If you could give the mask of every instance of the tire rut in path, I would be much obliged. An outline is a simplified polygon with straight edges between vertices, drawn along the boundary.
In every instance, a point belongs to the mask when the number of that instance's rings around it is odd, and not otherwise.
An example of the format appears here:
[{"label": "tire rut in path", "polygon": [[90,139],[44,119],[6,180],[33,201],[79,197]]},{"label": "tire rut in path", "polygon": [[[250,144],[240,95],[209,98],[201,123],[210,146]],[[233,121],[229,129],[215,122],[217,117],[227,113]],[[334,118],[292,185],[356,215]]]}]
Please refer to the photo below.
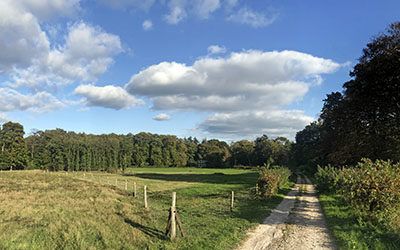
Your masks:
[{"label": "tire rut in path", "polygon": [[248,237],[238,249],[239,250],[283,249],[336,249],[327,229],[325,221],[316,193],[315,188],[308,179],[299,177],[296,185],[285,197],[283,201],[279,204],[277,208],[272,211],[271,215],[266,218],[263,223],[253,230],[248,233]]}]

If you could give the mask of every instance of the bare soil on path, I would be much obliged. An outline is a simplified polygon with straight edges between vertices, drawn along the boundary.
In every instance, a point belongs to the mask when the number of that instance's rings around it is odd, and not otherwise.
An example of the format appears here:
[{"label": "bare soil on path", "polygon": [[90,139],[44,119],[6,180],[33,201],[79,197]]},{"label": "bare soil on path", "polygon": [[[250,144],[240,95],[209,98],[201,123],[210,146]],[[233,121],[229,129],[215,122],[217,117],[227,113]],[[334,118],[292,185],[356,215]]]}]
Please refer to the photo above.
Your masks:
[{"label": "bare soil on path", "polygon": [[263,223],[253,230],[248,233],[248,237],[237,250],[251,250],[274,249],[294,249],[298,250],[307,249],[336,249],[333,241],[326,226],[326,224],[318,199],[315,188],[308,179],[299,177],[296,185],[285,197],[278,207],[265,219]]}]

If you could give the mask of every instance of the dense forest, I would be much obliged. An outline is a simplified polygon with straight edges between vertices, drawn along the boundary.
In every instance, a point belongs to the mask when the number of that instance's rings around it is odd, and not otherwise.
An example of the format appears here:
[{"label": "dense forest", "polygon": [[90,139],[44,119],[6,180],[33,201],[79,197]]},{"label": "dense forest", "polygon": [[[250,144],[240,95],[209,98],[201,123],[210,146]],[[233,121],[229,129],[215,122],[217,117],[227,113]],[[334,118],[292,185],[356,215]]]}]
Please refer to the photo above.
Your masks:
[{"label": "dense forest", "polygon": [[142,167],[146,166],[165,167],[182,167],[186,166],[197,167],[223,168],[238,165],[254,166],[272,162],[282,165],[288,164],[292,143],[285,138],[270,139],[265,135],[258,138],[254,141],[242,140],[229,145],[225,141],[203,139],[200,143],[196,138],[187,138],[181,139],[171,135],[161,135],[145,133],[122,135],[113,134],[101,135],[93,135],[81,133],[69,132],[60,129],[39,131],[25,138],[22,124],[8,122],[3,125],[0,131],[0,142],[2,146],[0,157],[0,168],[5,169],[22,169],[29,168],[48,169],[52,171],[63,170],[69,171],[76,170],[93,170],[112,171],[129,167]]},{"label": "dense forest", "polygon": [[69,132],[60,129],[39,131],[25,138],[22,125],[12,122],[4,123],[0,131],[0,169],[17,169],[34,168],[54,170],[100,170],[109,171],[131,167],[153,166],[158,167],[230,167],[239,165],[250,166],[261,166],[266,164],[287,165],[294,167],[303,166],[314,173],[318,165],[331,165],[335,166],[352,165],[364,158],[400,161],[400,23],[393,23],[386,32],[376,37],[363,49],[363,53],[358,62],[350,73],[350,80],[344,83],[342,92],[335,92],[327,95],[319,119],[297,133],[295,143],[281,137],[270,139],[265,134],[254,141],[246,140],[237,141],[229,145],[225,142],[213,139],[200,141],[195,138],[177,138],[176,136],[145,133],[122,135],[113,134],[97,135]]}]

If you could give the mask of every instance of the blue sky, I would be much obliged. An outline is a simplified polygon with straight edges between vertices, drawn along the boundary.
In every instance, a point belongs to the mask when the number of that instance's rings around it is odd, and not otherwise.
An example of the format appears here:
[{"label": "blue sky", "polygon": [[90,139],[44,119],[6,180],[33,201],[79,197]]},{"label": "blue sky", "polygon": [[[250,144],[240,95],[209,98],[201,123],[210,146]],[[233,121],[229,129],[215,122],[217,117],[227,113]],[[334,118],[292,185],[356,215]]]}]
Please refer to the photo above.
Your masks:
[{"label": "blue sky", "polygon": [[232,140],[255,137],[261,135],[294,137],[295,133],[318,116],[324,97],[332,91],[340,91],[343,83],[349,79],[348,73],[361,54],[362,49],[373,36],[383,32],[390,23],[398,20],[399,1],[300,1],[180,0],[85,0],[5,0],[0,3],[0,122],[11,120],[23,123],[26,131],[57,128],[90,133],[137,133],[143,131],[164,134],[174,134],[181,137],[192,136]]}]

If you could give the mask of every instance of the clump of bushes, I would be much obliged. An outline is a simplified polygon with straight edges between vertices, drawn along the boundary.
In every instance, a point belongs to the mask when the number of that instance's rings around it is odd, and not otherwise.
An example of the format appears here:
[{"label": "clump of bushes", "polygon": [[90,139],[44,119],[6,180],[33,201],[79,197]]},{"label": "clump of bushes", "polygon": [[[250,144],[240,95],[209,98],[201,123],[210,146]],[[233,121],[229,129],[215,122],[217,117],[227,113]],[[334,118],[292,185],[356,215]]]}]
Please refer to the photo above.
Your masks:
[{"label": "clump of bushes", "polygon": [[339,187],[340,179],[341,177],[340,172],[338,169],[331,166],[327,166],[323,167],[318,166],[317,173],[316,171],[315,177],[314,175],[317,188],[320,192],[332,192],[336,191]]},{"label": "clump of bushes", "polygon": [[261,169],[259,178],[257,182],[259,188],[259,192],[262,197],[269,197],[273,196],[277,194],[279,189],[284,187],[289,181],[289,177],[291,176],[291,172],[288,168],[282,167],[270,167],[268,168],[263,168]]},{"label": "clump of bushes", "polygon": [[374,162],[368,159],[364,159],[353,168],[349,168],[341,170],[341,175],[342,181],[340,189],[343,196],[347,201],[358,208],[359,210],[373,214],[390,209],[400,203],[400,168],[398,164],[393,164],[389,161],[378,160]]},{"label": "clump of bushes", "polygon": [[319,167],[315,177],[317,187],[320,192],[335,192],[341,195],[347,203],[352,205],[360,214],[372,218],[381,219],[384,221],[390,221],[390,217],[395,217],[399,215],[398,210],[400,207],[400,164],[394,164],[389,161],[384,161],[380,160],[372,161],[368,159],[364,159],[353,167],[349,167],[340,169],[331,167]]}]

